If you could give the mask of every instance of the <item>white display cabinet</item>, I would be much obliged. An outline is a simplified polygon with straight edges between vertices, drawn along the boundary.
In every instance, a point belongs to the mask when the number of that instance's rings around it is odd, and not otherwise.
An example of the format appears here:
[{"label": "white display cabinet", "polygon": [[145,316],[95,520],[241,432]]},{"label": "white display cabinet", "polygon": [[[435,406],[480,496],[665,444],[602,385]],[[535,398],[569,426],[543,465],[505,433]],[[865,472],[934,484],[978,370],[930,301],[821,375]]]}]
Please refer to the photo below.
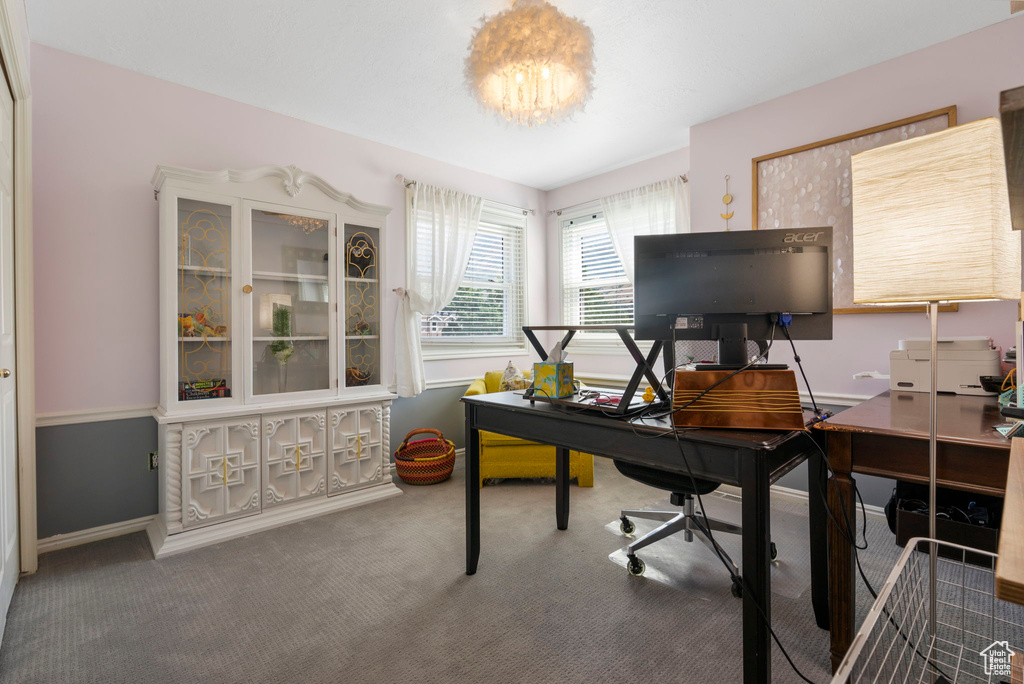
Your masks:
[{"label": "white display cabinet", "polygon": [[160,239],[160,403],[155,414],[160,427],[159,513],[147,530],[154,553],[158,557],[399,494],[388,465],[391,396],[382,383],[387,378],[379,307],[384,264],[381,251],[388,207],[363,203],[294,166],[206,172],[158,165],[153,180],[159,202]]}]

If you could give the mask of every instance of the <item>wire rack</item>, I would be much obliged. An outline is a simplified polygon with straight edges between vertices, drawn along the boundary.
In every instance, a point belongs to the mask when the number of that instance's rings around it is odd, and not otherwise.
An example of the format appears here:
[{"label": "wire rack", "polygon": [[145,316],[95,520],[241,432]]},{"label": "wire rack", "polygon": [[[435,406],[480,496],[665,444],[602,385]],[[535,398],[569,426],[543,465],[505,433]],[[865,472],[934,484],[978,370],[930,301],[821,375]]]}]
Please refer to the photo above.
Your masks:
[{"label": "wire rack", "polygon": [[[925,552],[932,540],[916,538],[909,541],[873,605],[831,683],[905,683],[993,684],[1022,682],[1021,665],[1024,660],[1024,607],[996,599],[994,570],[996,555],[950,543],[935,541],[939,556],[936,563],[936,624],[934,636],[929,633],[930,573],[929,553],[916,551],[919,543]],[[1017,654],[1011,659],[1006,651]]]}]

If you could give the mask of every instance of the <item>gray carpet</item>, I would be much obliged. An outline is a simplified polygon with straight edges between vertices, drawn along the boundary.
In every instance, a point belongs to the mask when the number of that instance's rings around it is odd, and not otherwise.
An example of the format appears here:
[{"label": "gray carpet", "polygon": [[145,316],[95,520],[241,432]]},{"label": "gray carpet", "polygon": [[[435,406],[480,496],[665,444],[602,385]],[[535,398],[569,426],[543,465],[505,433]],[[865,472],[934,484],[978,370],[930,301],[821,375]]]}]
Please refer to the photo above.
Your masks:
[{"label": "gray carpet", "polygon": [[[510,480],[482,491],[482,554],[477,575],[464,575],[464,481],[460,469],[449,482],[430,487],[407,487],[400,497],[157,561],[152,560],[144,533],[45,554],[35,575],[21,579],[15,594],[0,655],[0,682],[102,682],[108,684],[154,682],[416,682],[422,684],[449,682],[740,682],[741,603],[729,595],[729,577],[721,571],[721,589],[714,599],[695,597],[649,579],[630,577],[607,557],[623,543],[603,528],[622,507],[640,507],[663,498],[664,493],[625,479],[605,459],[597,459],[594,489],[572,486],[570,528],[559,533],[554,526],[554,490],[550,484]],[[828,635],[814,626],[808,589],[799,598],[773,597],[773,625],[800,669],[815,682],[828,681]],[[899,551],[884,524],[868,522],[869,551],[861,554],[871,581],[878,586],[890,570]],[[773,662],[774,682],[799,681],[775,648]],[[861,586],[858,610],[862,616],[871,599]],[[802,514],[805,506],[782,503],[777,510]],[[697,544],[692,553],[711,553]]]}]

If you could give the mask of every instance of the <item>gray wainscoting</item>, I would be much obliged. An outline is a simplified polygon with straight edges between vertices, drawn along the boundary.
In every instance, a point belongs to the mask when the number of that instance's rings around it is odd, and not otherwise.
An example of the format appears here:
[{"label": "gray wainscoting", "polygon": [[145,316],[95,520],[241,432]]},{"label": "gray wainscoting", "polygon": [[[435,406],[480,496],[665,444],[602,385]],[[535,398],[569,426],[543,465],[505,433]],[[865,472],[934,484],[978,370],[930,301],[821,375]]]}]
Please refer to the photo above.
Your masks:
[{"label": "gray wainscoting", "polygon": [[[148,470],[148,453],[157,449],[157,424],[152,418],[132,418],[120,420],[85,423],[37,428],[38,535],[40,539],[152,515],[157,512],[157,473]],[[411,430],[426,427],[438,429],[459,448],[464,447],[464,410],[459,400],[466,387],[430,389],[417,397],[394,400],[391,422],[392,451]],[[862,475],[856,479],[866,504],[881,506],[888,501],[894,481]],[[781,485],[806,492],[806,468],[802,465],[777,482]]]},{"label": "gray wainscoting", "polygon": [[[37,475],[38,535],[40,539],[143,517],[157,513],[157,471],[148,471],[148,453],[157,450],[157,424],[153,418],[144,417],[119,420],[41,427],[37,429]],[[408,432],[416,428],[429,427],[440,430],[460,448],[464,441],[464,414],[460,399],[466,387],[430,389],[416,398],[394,400],[392,411],[392,451]]]},{"label": "gray wainscoting", "polygon": [[460,449],[464,446],[465,420],[464,408],[460,401],[469,385],[462,387],[440,388],[427,391],[414,398],[399,398],[393,402],[391,417],[391,449],[395,450],[410,431],[421,428],[431,428],[439,430]]},{"label": "gray wainscoting", "polygon": [[157,450],[157,424],[153,418],[142,417],[119,420],[41,427],[36,429],[37,447],[37,493],[38,537],[42,539],[58,534],[63,534],[152,515],[157,512],[157,472],[148,469],[148,453]]}]

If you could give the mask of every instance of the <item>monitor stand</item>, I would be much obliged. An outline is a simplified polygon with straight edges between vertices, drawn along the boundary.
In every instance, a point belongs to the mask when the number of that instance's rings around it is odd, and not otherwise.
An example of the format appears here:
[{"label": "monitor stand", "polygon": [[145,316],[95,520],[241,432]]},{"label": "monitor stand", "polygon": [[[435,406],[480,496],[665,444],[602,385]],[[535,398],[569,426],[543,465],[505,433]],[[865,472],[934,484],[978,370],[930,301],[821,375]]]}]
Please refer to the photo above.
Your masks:
[{"label": "monitor stand", "polygon": [[[739,370],[745,368],[749,362],[747,353],[748,331],[746,324],[720,324],[715,326],[713,333],[718,343],[718,364],[696,364],[695,370]],[[751,368],[762,370],[788,370],[788,364],[757,364]],[[758,342],[759,347],[763,350],[763,343]]]}]

